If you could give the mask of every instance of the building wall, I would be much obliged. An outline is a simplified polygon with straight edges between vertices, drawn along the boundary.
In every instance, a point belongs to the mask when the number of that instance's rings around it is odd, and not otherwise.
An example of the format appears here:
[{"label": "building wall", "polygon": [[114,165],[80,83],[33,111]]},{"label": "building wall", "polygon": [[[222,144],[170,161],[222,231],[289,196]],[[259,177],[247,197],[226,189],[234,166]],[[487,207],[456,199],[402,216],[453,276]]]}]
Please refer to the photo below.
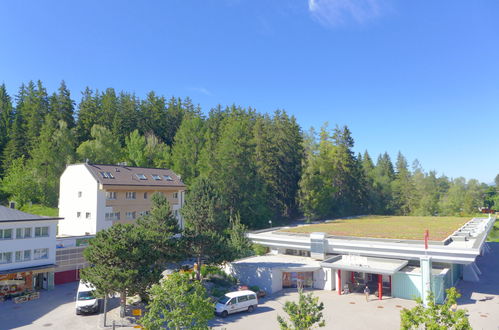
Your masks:
[{"label": "building wall", "polygon": [[[12,263],[0,264],[0,270],[7,270],[55,264],[56,256],[56,242],[57,220],[46,220],[42,221],[5,222],[0,223],[0,229],[13,229],[13,239],[0,239],[0,253],[7,252],[12,252]],[[26,261],[16,262],[15,257],[15,251],[31,250],[31,260]],[[22,238],[18,239],[16,236],[16,228],[26,228],[31,228],[31,238]],[[40,249],[43,248],[48,248],[48,258],[38,260],[34,260],[34,249]],[[35,237],[35,227],[49,227],[48,233],[48,237]]]},{"label": "building wall", "polygon": [[[60,181],[59,210],[59,216],[65,219],[59,221],[59,235],[76,235],[95,234],[97,230],[97,218],[98,198],[103,198],[98,196],[98,182],[86,168],[84,164],[77,164],[68,166],[61,176]],[[89,218],[85,218],[87,213],[89,213]],[[81,197],[78,195],[81,191]],[[77,216],[80,211],[80,217]]]},{"label": "building wall", "polygon": [[280,276],[276,273],[274,276],[274,270],[266,267],[260,267],[256,266],[232,263],[225,266],[224,271],[228,274],[233,276],[239,280],[241,284],[246,285],[256,285],[268,293],[273,293],[274,285],[274,281],[281,279],[281,284],[279,290],[283,289],[282,288],[282,272]]},{"label": "building wall", "polygon": [[422,286],[422,280],[420,274],[412,274],[400,272],[396,272],[392,277],[392,296],[396,298],[409,299],[413,300],[414,299],[421,296]]}]

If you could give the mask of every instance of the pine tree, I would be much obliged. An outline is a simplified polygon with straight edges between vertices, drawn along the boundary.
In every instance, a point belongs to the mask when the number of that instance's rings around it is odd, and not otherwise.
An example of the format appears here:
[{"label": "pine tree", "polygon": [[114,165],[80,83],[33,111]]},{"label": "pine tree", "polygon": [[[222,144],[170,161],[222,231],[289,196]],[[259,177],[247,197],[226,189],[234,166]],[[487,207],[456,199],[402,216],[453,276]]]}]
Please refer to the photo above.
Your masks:
[{"label": "pine tree", "polygon": [[53,93],[49,100],[49,104],[50,112],[57,123],[61,120],[65,122],[68,128],[72,128],[75,126],[74,109],[75,102],[71,99],[71,95],[63,79],[58,89],[58,93]]},{"label": "pine tree", "polygon": [[76,131],[77,141],[79,144],[90,139],[91,137],[91,129],[95,124],[99,124],[102,120],[102,112],[100,106],[100,99],[98,91],[95,92],[88,87],[82,92],[82,97],[80,102],[78,106],[78,119],[76,127]]},{"label": "pine tree", "polygon": [[9,140],[9,135],[11,128],[14,114],[11,99],[7,92],[5,84],[1,84],[0,87],[0,177],[2,177],[5,169],[4,158],[3,159],[4,152]]},{"label": "pine tree", "polygon": [[393,203],[392,207],[395,211],[395,213],[403,215],[409,215],[414,207],[413,195],[414,187],[411,174],[408,169],[408,164],[406,159],[400,151],[397,156],[396,169],[395,179],[392,181]]},{"label": "pine tree", "polygon": [[189,184],[200,174],[198,161],[204,144],[204,123],[201,117],[192,115],[188,115],[183,120],[175,136],[175,142],[172,148],[172,156],[173,170],[182,176],[184,183]]}]

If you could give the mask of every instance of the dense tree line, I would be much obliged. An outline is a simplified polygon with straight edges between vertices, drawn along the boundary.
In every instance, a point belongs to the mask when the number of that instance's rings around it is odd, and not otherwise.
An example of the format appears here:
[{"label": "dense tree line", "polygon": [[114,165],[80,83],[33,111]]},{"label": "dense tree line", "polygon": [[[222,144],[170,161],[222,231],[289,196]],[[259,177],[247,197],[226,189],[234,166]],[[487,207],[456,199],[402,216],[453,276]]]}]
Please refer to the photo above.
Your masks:
[{"label": "dense tree line", "polygon": [[473,213],[477,207],[499,205],[497,186],[490,187],[475,180],[451,179],[431,171],[426,173],[416,161],[410,170],[407,160],[400,152],[394,165],[387,153],[380,155],[375,163],[367,151],[362,155],[353,153],[354,140],[348,127],[337,127],[332,130],[325,125],[318,134],[313,131],[304,133],[295,118],[280,110],[270,114],[261,114],[250,108],[246,109],[237,106],[215,107],[206,114],[188,98],[166,98],[150,91],[144,99],[125,92],[117,92],[111,88],[101,91],[85,88],[77,105],[63,81],[56,92],[49,94],[41,81],[21,85],[15,98],[8,95],[5,85],[0,85],[0,201],[15,200],[20,205],[31,202],[52,206],[57,206],[59,178],[66,164],[84,161],[113,164],[124,161],[131,166],[158,167],[172,168],[189,186],[198,178],[207,178],[221,195],[223,206],[230,219],[240,218],[242,223],[253,228],[266,226],[269,220],[286,220],[304,215],[310,219],[317,219],[362,214],[408,214],[423,215]]}]

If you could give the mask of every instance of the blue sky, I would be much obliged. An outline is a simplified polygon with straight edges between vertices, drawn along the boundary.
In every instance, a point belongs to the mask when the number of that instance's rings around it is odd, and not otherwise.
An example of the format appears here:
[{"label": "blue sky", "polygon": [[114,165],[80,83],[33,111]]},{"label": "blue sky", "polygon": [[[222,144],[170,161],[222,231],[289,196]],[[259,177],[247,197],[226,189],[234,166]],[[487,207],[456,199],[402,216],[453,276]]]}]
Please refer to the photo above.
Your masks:
[{"label": "blue sky", "polygon": [[409,160],[419,159],[424,168],[455,177],[476,178],[489,184],[499,172],[499,1],[292,0],[261,0],[81,1],[14,1],[3,1],[0,11],[0,81],[6,84],[11,94],[15,94],[21,83],[39,79],[53,92],[64,78],[77,101],[86,85],[101,90],[107,87],[134,92],[142,98],[150,89],[166,96],[189,96],[206,111],[217,104],[235,104],[254,107],[262,113],[281,108],[296,116],[303,128],[320,127],[323,122],[349,126],[355,139],[357,151],[369,150],[372,157],[387,150],[394,159],[400,149]]}]

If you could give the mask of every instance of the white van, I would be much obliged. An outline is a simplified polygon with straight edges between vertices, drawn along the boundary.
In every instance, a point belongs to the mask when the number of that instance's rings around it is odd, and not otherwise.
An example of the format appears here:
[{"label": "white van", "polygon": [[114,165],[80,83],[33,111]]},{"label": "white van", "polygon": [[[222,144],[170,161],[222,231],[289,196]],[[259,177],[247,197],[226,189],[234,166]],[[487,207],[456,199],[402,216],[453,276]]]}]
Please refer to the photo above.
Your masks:
[{"label": "white van", "polygon": [[215,308],[215,314],[225,317],[229,314],[242,311],[246,311],[251,312],[257,307],[258,303],[257,296],[255,292],[248,290],[241,291],[230,292],[221,297],[217,302]]},{"label": "white van", "polygon": [[95,293],[95,288],[89,283],[80,280],[77,293],[76,300],[76,314],[79,315],[82,313],[93,313],[98,311],[99,307],[99,299],[96,298]]}]

